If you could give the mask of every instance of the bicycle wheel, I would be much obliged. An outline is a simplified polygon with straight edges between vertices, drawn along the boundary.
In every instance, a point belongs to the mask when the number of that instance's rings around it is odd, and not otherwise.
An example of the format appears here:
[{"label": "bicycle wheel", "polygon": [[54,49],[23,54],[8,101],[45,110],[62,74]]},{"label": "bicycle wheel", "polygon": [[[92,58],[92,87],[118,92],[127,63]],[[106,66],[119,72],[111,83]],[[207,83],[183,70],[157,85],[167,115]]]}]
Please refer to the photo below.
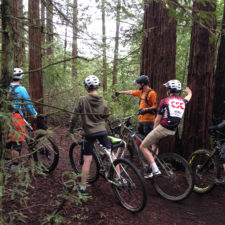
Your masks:
[{"label": "bicycle wheel", "polygon": [[201,149],[202,150],[198,150],[193,153],[192,154],[189,159],[189,163],[193,171],[195,180],[194,188],[193,191],[199,194],[204,194],[209,192],[212,191],[215,186],[215,179],[220,177],[220,173],[219,164],[218,160],[216,156],[210,157],[211,154],[209,150]]},{"label": "bicycle wheel", "polygon": [[58,147],[52,137],[48,137],[43,135],[40,135],[36,137],[36,140],[34,148],[35,152],[33,155],[34,160],[37,162],[41,162],[47,170],[46,172],[50,173],[51,172],[55,169],[58,163],[59,157],[59,152]]},{"label": "bicycle wheel", "polygon": [[[71,165],[76,174],[81,174],[81,170],[84,162],[83,159],[82,148],[83,142],[79,142],[81,143],[72,143],[71,147],[70,145],[69,156]],[[88,179],[87,178],[88,183],[92,183],[96,181],[98,179],[99,175],[99,163],[94,153],[90,168],[90,173]]]},{"label": "bicycle wheel", "polygon": [[155,176],[152,180],[153,185],[158,194],[164,198],[169,200],[172,201],[180,201],[185,199],[191,194],[193,187],[194,183],[193,180],[192,171],[187,161],[182,157],[174,153],[165,153],[161,155],[157,158],[159,159],[157,164],[161,172],[161,176]]},{"label": "bicycle wheel", "polygon": [[[112,182],[112,188],[117,198],[122,206],[128,210],[135,213],[136,212],[140,212],[145,207],[147,198],[146,190],[144,181],[138,170],[136,168],[131,162],[125,159],[116,159],[110,169],[110,174],[109,178]],[[119,168],[118,167],[120,168],[120,177],[118,181],[118,174],[115,168]]]}]

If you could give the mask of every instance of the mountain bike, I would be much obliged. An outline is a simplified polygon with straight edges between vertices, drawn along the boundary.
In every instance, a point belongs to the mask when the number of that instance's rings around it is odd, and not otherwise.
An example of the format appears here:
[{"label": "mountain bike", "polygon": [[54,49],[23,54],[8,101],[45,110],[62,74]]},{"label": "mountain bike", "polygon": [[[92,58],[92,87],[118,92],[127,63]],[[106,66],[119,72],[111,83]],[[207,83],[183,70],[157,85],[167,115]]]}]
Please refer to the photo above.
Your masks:
[{"label": "mountain bike", "polygon": [[199,194],[203,194],[208,193],[214,189],[215,185],[215,180],[220,178],[220,162],[221,150],[223,146],[225,143],[225,122],[223,122],[219,124],[214,126],[209,127],[208,131],[214,140],[215,147],[211,150],[204,149],[200,149],[193,152],[189,158],[189,162],[191,166],[194,173],[195,178],[194,191],[195,192]]},{"label": "mountain bike", "polygon": [[[113,155],[112,151],[107,150],[104,146],[100,144],[98,139],[94,145],[93,154],[93,158],[91,164],[90,172],[88,180],[89,183],[94,183],[98,179],[100,174],[107,182],[111,183],[112,188],[114,193],[116,197],[119,201],[122,206],[128,210],[135,213],[143,210],[146,204],[147,197],[145,185],[144,180],[135,166],[128,160],[123,158],[119,158],[115,159],[115,155]],[[84,162],[83,157],[83,146],[85,138],[81,133],[83,129],[74,129],[74,134],[82,136],[81,140],[73,143],[72,144],[69,151],[69,156],[71,165],[75,172],[75,173],[80,174]],[[112,143],[117,145],[126,146],[126,144],[123,140],[109,136],[108,137]]]},{"label": "mountain bike", "polygon": [[[149,179],[152,183],[154,188],[159,195],[168,200],[173,201],[181,201],[187,198],[191,194],[194,184],[193,180],[192,171],[187,161],[181,156],[175,153],[170,152],[168,153],[164,153],[158,156],[150,147],[149,151],[151,151],[154,156],[158,166],[161,172],[161,176],[153,176],[153,178]],[[143,175],[149,170],[149,165],[146,161],[139,147],[143,139],[143,136],[136,133],[133,128],[131,120],[132,115],[128,117],[116,120],[112,122],[108,121],[111,133],[115,133],[119,134],[122,139],[126,140],[126,142],[132,144],[133,153],[130,153],[133,155],[135,163],[141,171]],[[128,153],[125,155],[129,155],[130,150],[127,150]],[[116,123],[116,126],[112,125]]]},{"label": "mountain bike", "polygon": [[[22,149],[23,153],[23,154],[27,154],[30,159],[32,156],[35,162],[41,162],[44,167],[44,171],[48,172],[49,173],[53,171],[56,167],[58,163],[59,157],[59,150],[54,140],[48,133],[49,132],[36,130],[35,125],[33,126],[24,118],[26,130],[26,141],[27,145]],[[24,153],[27,152],[29,153]]]}]

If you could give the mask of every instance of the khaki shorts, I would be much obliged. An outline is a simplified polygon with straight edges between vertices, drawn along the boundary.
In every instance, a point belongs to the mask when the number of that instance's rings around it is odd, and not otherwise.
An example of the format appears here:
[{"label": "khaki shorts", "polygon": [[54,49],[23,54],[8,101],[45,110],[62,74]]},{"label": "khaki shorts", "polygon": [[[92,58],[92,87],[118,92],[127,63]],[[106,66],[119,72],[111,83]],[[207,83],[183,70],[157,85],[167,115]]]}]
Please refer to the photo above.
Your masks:
[{"label": "khaki shorts", "polygon": [[159,125],[148,134],[143,141],[141,145],[141,147],[147,147],[147,148],[152,145],[154,144],[158,144],[160,140],[166,137],[171,135],[175,135],[175,132],[177,131],[172,131],[163,127],[163,126],[159,124]]}]

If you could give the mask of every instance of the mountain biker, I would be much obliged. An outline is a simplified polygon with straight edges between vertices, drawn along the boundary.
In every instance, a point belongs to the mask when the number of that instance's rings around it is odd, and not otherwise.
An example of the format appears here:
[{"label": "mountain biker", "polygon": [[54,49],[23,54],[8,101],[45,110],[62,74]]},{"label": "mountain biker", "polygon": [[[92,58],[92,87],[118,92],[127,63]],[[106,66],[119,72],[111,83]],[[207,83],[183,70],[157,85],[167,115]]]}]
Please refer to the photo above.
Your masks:
[{"label": "mountain biker", "polygon": [[86,188],[87,178],[89,174],[92,157],[93,145],[97,138],[102,145],[106,147],[111,152],[111,145],[110,141],[107,137],[108,134],[105,127],[105,120],[109,115],[108,104],[106,100],[104,100],[102,96],[98,95],[98,90],[100,83],[98,77],[94,76],[95,75],[91,75],[84,79],[84,85],[88,93],[86,96],[81,96],[78,101],[76,105],[74,110],[75,114],[72,117],[70,125],[69,132],[72,133],[79,115],[81,113],[82,125],[84,132],[84,136],[85,140],[83,148],[84,158],[84,163],[82,167],[82,174],[85,175],[81,177],[81,183],[78,188],[80,192],[85,192]]},{"label": "mountain biker", "polygon": [[139,89],[138,90],[134,90],[120,91],[115,93],[116,96],[120,95],[118,94],[123,94],[136,96],[140,98],[139,105],[139,115],[138,132],[143,135],[146,136],[153,129],[154,125],[155,115],[155,111],[157,107],[157,95],[155,91],[150,88],[149,83],[149,79],[147,75],[141,75],[136,79],[136,83],[137,83]]},{"label": "mountain biker", "polygon": [[145,174],[145,178],[150,178],[153,176],[160,175],[161,173],[158,167],[155,162],[153,154],[149,151],[148,147],[152,146],[152,149],[157,151],[156,146],[162,138],[170,135],[174,135],[183,115],[185,110],[185,106],[190,100],[192,96],[192,92],[190,88],[186,86],[185,92],[186,96],[183,100],[179,95],[182,89],[181,84],[179,80],[171,80],[164,84],[163,85],[168,89],[167,93],[167,97],[161,100],[159,106],[157,114],[154,125],[154,129],[147,135],[141,144],[140,148],[144,156],[149,164],[149,171]]},{"label": "mountain biker", "polygon": [[10,83],[8,93],[8,99],[13,103],[9,106],[9,110],[12,114],[10,119],[11,119],[12,128],[9,128],[9,129],[6,140],[6,157],[5,155],[6,165],[9,159],[12,158],[13,163],[11,167],[16,169],[18,166],[18,160],[13,160],[19,157],[22,147],[22,143],[25,139],[25,125],[24,118],[23,120],[24,115],[22,110],[25,109],[29,114],[35,118],[36,118],[37,114],[37,113],[30,101],[31,99],[25,87],[22,86],[22,80],[24,76],[23,71],[22,69],[18,68],[14,68],[13,77],[13,81]]}]

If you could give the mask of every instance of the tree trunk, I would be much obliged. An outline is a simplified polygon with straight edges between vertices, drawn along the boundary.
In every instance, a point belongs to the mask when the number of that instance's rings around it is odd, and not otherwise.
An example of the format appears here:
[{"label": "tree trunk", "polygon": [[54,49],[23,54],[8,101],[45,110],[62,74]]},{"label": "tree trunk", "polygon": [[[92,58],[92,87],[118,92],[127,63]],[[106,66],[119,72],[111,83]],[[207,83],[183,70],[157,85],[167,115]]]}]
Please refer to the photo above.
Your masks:
[{"label": "tree trunk", "polygon": [[118,0],[117,6],[116,19],[116,28],[115,43],[114,56],[113,73],[113,80],[112,85],[115,85],[117,82],[118,66],[118,60],[119,44],[119,37],[120,21],[120,14],[121,4],[121,0]]},{"label": "tree trunk", "polygon": [[[66,25],[65,28],[65,33],[64,48],[64,59],[66,59],[67,45],[67,32],[69,23],[68,20],[65,20]],[[66,61],[64,61],[63,66],[63,74],[67,73],[66,72]],[[67,16],[69,12],[69,8],[67,4],[67,9],[66,14]]]},{"label": "tree trunk", "polygon": [[[1,103],[0,106],[0,111],[3,112],[7,112],[8,107],[6,101],[6,96],[4,90],[8,87],[10,82],[12,79],[13,70],[14,64],[14,49],[13,30],[13,26],[12,28],[13,21],[11,20],[12,16],[13,15],[11,10],[12,8],[12,2],[9,0],[2,0],[1,8],[2,30],[3,30],[2,35],[2,73],[0,85],[1,85],[0,94]],[[1,115],[0,120],[0,224],[3,224],[3,211],[2,198],[4,190],[3,183],[4,185],[4,176],[3,172],[4,162],[6,138],[5,136],[6,132],[6,124],[5,117]]]},{"label": "tree trunk", "polygon": [[22,22],[23,12],[23,1],[21,0],[12,0],[12,12],[15,19],[13,21],[14,39],[15,46],[14,53],[14,61],[15,67],[21,67],[24,65],[25,57],[25,47],[23,39],[24,39],[24,30]]},{"label": "tree trunk", "polygon": [[[191,38],[191,43],[189,64],[188,79],[188,85],[192,90],[193,96],[191,100],[186,109],[185,116],[182,138],[183,153],[186,157],[195,150],[201,148],[208,148],[210,144],[209,141],[208,128],[210,124],[211,126],[212,116],[213,84],[213,78],[215,54],[215,43],[212,37],[212,33],[216,27],[216,19],[214,15],[211,14],[216,11],[216,6],[212,5],[208,2],[204,5],[198,1],[194,1],[193,10],[193,14],[194,22],[192,27]],[[204,18],[199,18],[199,11],[204,12],[208,12],[207,23],[202,20]]]},{"label": "tree trunk", "polygon": [[215,80],[214,94],[213,109],[213,124],[217,124],[225,120],[225,97],[224,93],[225,87],[225,50],[225,3],[224,5],[224,11],[222,23],[221,38],[217,59],[217,64],[214,78]]},{"label": "tree trunk", "polygon": [[[43,103],[43,89],[42,74],[42,70],[37,70],[39,71],[32,72],[32,70],[36,70],[41,68],[42,67],[41,58],[41,32],[40,28],[39,7],[39,0],[30,0],[29,3],[29,19],[30,23],[29,30],[29,68],[30,72],[29,77],[30,93],[32,100],[36,101],[39,100]],[[43,113],[43,108],[41,105],[37,105],[39,113]]]},{"label": "tree trunk", "polygon": [[48,46],[47,51],[46,53],[49,60],[50,61],[51,61],[53,53],[53,46],[52,48],[53,40],[53,7],[54,1],[52,0],[47,0],[46,12],[47,16],[46,28],[47,30],[46,41]]},{"label": "tree trunk", "polygon": [[[45,41],[46,35],[45,36],[46,28],[46,9],[45,5],[43,1],[41,1],[41,40],[44,45]],[[44,51],[43,54],[44,56]]]},{"label": "tree trunk", "polygon": [[[150,85],[157,93],[157,102],[166,97],[166,88],[162,84],[166,82],[171,79],[175,78],[176,49],[176,22],[174,18],[169,18],[168,14],[168,10],[174,10],[172,4],[169,5],[169,7],[160,1],[153,1],[145,0],[144,17],[144,33],[142,47],[142,59],[141,74],[149,75]],[[160,153],[174,151],[174,147],[179,142],[178,133],[176,136],[165,139],[160,143]]]},{"label": "tree trunk", "polygon": [[105,18],[105,0],[102,0],[102,40],[103,56],[103,91],[107,91],[107,68],[106,51],[106,35]]},{"label": "tree trunk", "polygon": [[[78,35],[78,24],[77,20],[78,12],[78,4],[77,0],[74,0],[73,13],[73,35],[72,52],[72,57],[75,57],[78,55],[77,41]],[[75,78],[77,75],[77,59],[75,58],[72,61],[72,74]]]},{"label": "tree trunk", "polygon": [[145,0],[144,17],[144,33],[142,49],[142,59],[141,74],[149,75],[150,83],[151,87],[157,92],[158,102],[166,96],[166,91],[162,84],[166,82],[171,79],[175,78],[176,47],[176,21],[168,16],[168,10],[174,10],[173,9],[173,5],[171,4],[168,9],[165,4],[160,1],[153,1]]}]

